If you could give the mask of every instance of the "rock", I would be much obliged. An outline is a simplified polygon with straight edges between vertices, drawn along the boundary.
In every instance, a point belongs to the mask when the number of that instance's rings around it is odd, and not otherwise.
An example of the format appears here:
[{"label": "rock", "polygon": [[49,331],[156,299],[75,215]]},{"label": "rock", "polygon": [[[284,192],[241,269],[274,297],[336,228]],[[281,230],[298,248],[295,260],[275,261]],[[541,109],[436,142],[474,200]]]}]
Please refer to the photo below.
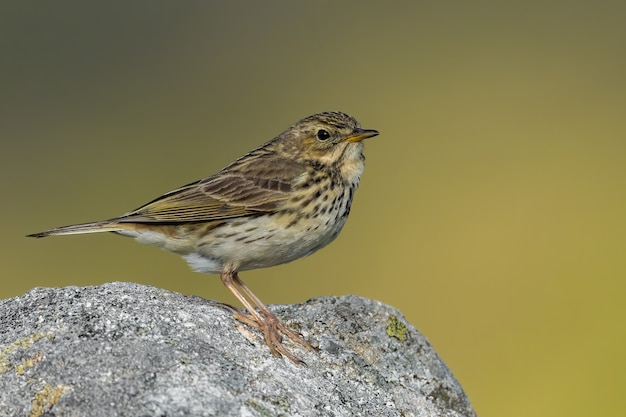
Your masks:
[{"label": "rock", "polygon": [[228,309],[216,302],[131,283],[112,283],[96,287],[37,288],[20,297],[0,301],[0,416],[126,417],[162,416],[475,416],[474,412],[461,387],[428,342],[397,310],[377,302],[353,296],[319,298],[297,305],[270,307],[289,326],[298,331],[320,351],[309,352],[288,340],[284,344],[308,365],[297,365],[286,359],[273,357],[258,331],[235,323]]}]

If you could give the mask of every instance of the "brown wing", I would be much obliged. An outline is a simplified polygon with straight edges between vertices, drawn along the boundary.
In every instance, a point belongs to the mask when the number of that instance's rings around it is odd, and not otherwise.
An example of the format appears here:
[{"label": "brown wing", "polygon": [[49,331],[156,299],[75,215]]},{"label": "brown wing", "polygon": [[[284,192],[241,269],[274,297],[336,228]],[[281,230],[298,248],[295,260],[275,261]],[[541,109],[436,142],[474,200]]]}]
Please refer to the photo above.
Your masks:
[{"label": "brown wing", "polygon": [[294,180],[305,171],[302,166],[290,160],[278,159],[275,163],[256,167],[253,160],[241,160],[211,177],[192,183],[170,192],[137,209],[125,214],[116,220],[123,222],[152,223],[170,223],[211,221],[246,216],[275,210],[280,203],[288,198]]}]

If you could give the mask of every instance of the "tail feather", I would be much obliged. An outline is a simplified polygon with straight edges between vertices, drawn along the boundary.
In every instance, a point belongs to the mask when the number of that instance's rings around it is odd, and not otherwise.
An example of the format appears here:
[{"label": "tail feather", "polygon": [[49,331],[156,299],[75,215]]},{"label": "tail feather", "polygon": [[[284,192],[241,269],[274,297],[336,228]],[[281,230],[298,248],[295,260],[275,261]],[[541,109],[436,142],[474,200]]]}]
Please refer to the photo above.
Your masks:
[{"label": "tail feather", "polygon": [[123,230],[123,227],[120,227],[119,223],[111,220],[104,221],[94,222],[72,225],[55,228],[41,232],[27,235],[27,237],[31,237],[38,238],[55,235],[85,234],[86,233],[113,232]]}]

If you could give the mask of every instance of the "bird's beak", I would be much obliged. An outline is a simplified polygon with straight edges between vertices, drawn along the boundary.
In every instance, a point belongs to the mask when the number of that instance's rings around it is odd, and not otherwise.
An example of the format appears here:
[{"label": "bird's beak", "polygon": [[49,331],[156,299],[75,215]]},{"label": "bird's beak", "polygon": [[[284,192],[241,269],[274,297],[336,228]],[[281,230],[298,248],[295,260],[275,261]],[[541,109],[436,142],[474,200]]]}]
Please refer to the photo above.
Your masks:
[{"label": "bird's beak", "polygon": [[361,129],[359,128],[354,131],[350,136],[348,136],[346,140],[350,142],[359,142],[367,138],[373,137],[378,135],[380,133],[376,130],[366,129]]}]

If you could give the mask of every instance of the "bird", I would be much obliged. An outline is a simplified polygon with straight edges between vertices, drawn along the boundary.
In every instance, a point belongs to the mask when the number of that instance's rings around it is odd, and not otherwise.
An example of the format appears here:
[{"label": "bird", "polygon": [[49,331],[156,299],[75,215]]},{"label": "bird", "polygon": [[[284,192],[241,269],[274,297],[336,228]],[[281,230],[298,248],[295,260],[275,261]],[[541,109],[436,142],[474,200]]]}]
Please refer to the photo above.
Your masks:
[{"label": "bird", "polygon": [[355,118],[341,112],[329,111],[312,115],[297,122],[276,137],[239,158],[215,174],[173,190],[123,215],[106,220],[59,227],[28,235],[37,238],[48,236],[108,232],[133,238],[139,242],[153,245],[182,256],[194,271],[211,274],[220,274],[221,281],[244,306],[246,311],[234,309],[234,319],[260,330],[271,353],[278,357],[283,356],[296,363],[304,363],[283,346],[283,335],[308,350],[313,350],[312,346],[297,333],[285,326],[239,277],[239,272],[280,265],[310,255],[334,240],[342,229],[350,212],[352,201],[364,169],[363,140],[380,134],[377,130],[362,128]]}]

